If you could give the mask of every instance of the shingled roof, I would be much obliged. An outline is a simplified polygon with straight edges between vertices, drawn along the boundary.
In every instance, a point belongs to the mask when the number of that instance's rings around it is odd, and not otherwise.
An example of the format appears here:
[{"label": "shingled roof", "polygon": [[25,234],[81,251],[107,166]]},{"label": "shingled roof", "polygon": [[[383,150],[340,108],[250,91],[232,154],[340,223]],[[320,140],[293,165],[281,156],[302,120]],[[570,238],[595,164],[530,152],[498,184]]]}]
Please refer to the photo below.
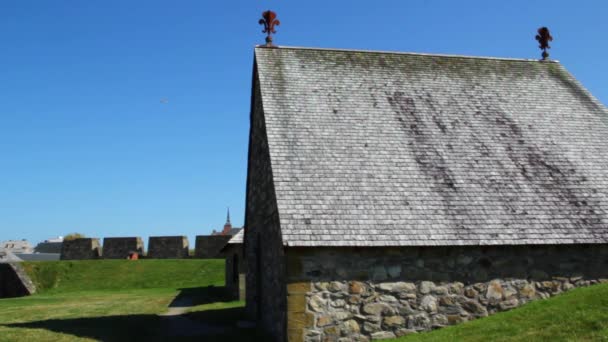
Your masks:
[{"label": "shingled roof", "polygon": [[258,78],[283,242],[289,246],[404,246],[608,243],[608,110],[556,61],[545,61],[281,47],[277,48],[257,47],[255,51],[256,74]]},{"label": "shingled roof", "polygon": [[243,242],[244,234],[244,230],[242,229],[228,241],[228,244],[242,244]]}]

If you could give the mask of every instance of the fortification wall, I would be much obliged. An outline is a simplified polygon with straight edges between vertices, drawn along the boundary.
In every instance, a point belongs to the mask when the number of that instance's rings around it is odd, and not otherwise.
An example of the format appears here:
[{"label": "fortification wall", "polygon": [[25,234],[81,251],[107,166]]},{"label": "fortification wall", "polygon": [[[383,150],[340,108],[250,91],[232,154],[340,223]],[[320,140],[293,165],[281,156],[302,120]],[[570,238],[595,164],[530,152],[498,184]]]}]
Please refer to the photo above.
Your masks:
[{"label": "fortification wall", "polygon": [[147,258],[166,259],[174,259],[189,258],[189,244],[187,236],[163,236],[161,237],[149,237]]},{"label": "fortification wall", "polygon": [[143,255],[144,245],[141,237],[111,237],[107,238],[104,238],[103,247],[103,259],[126,259],[131,252],[136,252],[140,255]]},{"label": "fortification wall", "polygon": [[217,258],[224,258],[225,254],[221,252],[221,251],[232,237],[233,236],[227,235],[213,235],[209,236],[196,236],[195,257],[204,259]]},{"label": "fortification wall", "polygon": [[99,240],[98,238],[78,238],[80,239],[68,240],[64,241],[62,245],[61,252],[60,260],[78,260],[99,259],[101,256],[101,250]]}]

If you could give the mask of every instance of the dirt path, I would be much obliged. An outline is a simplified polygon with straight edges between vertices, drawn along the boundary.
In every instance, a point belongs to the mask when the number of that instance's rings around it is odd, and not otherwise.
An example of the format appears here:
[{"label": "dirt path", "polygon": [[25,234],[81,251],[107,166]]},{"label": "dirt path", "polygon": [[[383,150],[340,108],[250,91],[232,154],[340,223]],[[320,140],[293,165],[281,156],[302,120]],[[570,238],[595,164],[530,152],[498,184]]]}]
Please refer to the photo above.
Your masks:
[{"label": "dirt path", "polygon": [[225,333],[228,329],[224,326],[219,326],[193,320],[184,315],[193,305],[193,300],[190,298],[180,296],[171,303],[167,312],[158,315],[161,319],[161,323],[166,336],[195,336],[217,334]]}]

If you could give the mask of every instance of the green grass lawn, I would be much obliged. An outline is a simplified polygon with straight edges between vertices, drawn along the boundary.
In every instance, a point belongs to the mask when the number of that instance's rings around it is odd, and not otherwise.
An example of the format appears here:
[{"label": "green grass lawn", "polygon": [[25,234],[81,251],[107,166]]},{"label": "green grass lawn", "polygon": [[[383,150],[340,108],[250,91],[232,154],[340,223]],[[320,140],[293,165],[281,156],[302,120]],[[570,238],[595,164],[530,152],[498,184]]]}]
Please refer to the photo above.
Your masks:
[{"label": "green grass lawn", "polygon": [[548,341],[608,341],[608,283],[584,288],[576,289],[547,300],[535,301],[517,309],[462,324],[441,329],[432,332],[409,335],[393,341],[407,342],[424,341]]},{"label": "green grass lawn", "polygon": [[[211,315],[215,317],[214,325],[234,325],[236,320],[244,317],[244,302],[223,302],[224,260],[194,260],[141,260],[135,261],[119,260],[72,261],[50,262],[28,262],[23,265],[39,289],[38,293],[33,296],[0,300],[0,341],[131,341],[135,340],[158,341],[201,340],[201,337],[168,337],[164,335],[171,320],[157,315],[166,312],[171,302],[177,297],[186,295],[197,304],[187,316],[191,319],[205,321]],[[251,336],[254,332],[232,329],[227,336]],[[225,340],[223,336],[207,336],[205,340]]]},{"label": "green grass lawn", "polygon": [[[222,260],[99,260],[95,261],[36,262],[23,264],[41,291],[37,294],[29,297],[0,300],[0,341],[191,341],[263,341],[269,339],[259,336],[254,329],[237,328],[235,322],[246,318],[243,302],[227,301],[223,291],[224,265]],[[551,299],[533,302],[517,309],[481,319],[427,333],[415,334],[394,340],[404,342],[427,341],[608,341],[608,283],[574,290]],[[157,315],[166,312],[170,303],[181,296],[190,297],[194,306],[184,315],[188,320],[225,328],[223,332],[189,337],[165,336],[174,320]]]},{"label": "green grass lawn", "polygon": [[172,260],[143,260],[135,261],[125,260],[96,260],[74,261],[24,262],[23,266],[37,287],[38,293],[65,293],[78,291],[99,290],[113,290],[159,288],[186,288],[206,286],[224,286],[224,261],[219,259],[204,260],[198,259]]},{"label": "green grass lawn", "polygon": [[146,289],[143,290],[93,291],[53,294],[44,294],[21,298],[0,300],[0,341],[84,341],[107,340],[127,340],[141,336],[146,337],[157,335],[153,328],[158,326],[158,318],[156,314],[166,311],[168,305],[179,292],[174,289]]}]

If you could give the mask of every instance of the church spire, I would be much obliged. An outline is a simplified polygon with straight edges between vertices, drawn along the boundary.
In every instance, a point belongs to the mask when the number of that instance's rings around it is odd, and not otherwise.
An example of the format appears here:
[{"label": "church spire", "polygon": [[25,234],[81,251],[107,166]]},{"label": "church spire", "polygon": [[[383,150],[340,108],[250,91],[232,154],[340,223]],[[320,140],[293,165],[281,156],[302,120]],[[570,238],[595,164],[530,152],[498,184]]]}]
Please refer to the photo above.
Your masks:
[{"label": "church spire", "polygon": [[229,207],[227,207],[227,214],[226,225],[231,225],[230,218],[230,214]]}]

